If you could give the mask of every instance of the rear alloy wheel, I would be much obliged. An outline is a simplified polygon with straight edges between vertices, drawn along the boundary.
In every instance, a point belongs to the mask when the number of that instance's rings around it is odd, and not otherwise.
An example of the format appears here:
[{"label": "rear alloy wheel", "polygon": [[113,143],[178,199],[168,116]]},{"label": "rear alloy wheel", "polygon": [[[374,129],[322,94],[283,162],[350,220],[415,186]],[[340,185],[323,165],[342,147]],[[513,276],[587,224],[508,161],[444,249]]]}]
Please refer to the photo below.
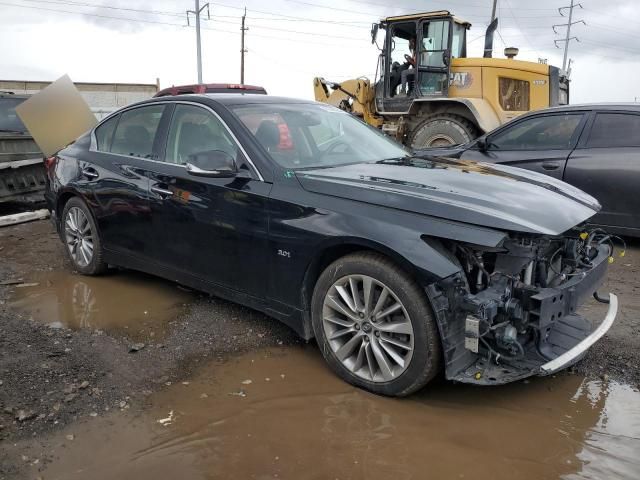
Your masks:
[{"label": "rear alloy wheel", "polygon": [[345,381],[378,394],[394,396],[403,396],[417,391],[436,375],[440,367],[440,343],[436,325],[425,294],[406,273],[384,256],[371,252],[362,252],[340,258],[326,268],[317,281],[312,300],[312,322],[316,338],[327,363]]},{"label": "rear alloy wheel", "polygon": [[88,275],[93,275],[101,273],[107,268],[102,259],[101,243],[95,223],[91,214],[87,207],[81,199],[74,197],[67,202],[64,209],[62,217],[62,232],[68,258],[79,272]]},{"label": "rear alloy wheel", "polygon": [[408,145],[413,149],[419,149],[441,147],[467,143],[476,137],[476,129],[469,121],[459,116],[451,114],[435,114],[427,118],[415,127],[409,136],[408,141]]}]

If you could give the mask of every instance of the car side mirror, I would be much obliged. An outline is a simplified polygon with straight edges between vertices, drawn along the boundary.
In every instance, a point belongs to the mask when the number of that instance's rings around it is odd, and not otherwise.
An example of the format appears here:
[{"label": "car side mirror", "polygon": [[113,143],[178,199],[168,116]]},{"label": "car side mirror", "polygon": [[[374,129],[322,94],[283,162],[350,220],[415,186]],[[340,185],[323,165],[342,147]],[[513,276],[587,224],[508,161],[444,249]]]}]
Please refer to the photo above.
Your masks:
[{"label": "car side mirror", "polygon": [[200,152],[190,155],[186,164],[186,169],[189,174],[196,176],[224,178],[235,177],[238,171],[234,158],[226,152],[219,150],[209,150],[211,151]]},{"label": "car side mirror", "polygon": [[485,138],[481,138],[476,141],[476,145],[479,151],[484,152],[485,152],[488,150],[488,146],[487,142]]}]

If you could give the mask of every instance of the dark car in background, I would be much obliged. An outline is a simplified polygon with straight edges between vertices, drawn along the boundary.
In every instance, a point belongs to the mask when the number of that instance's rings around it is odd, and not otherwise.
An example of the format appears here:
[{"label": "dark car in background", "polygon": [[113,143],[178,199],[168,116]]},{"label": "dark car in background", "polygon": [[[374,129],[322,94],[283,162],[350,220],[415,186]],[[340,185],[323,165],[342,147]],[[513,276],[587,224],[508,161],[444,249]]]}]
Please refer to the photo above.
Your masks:
[{"label": "dark car in background", "polygon": [[42,201],[45,184],[45,170],[43,164],[43,155],[30,134],[16,113],[16,107],[29,98],[29,96],[0,91],[0,202],[26,202]]},{"label": "dark car in background", "polygon": [[[48,168],[47,204],[73,267],[85,275],[100,274],[110,265],[142,270],[257,309],[286,323],[307,340],[315,337],[329,366],[346,381],[379,394],[406,396],[428,383],[443,367],[448,379],[482,385],[497,385],[533,375],[548,375],[577,361],[612,325],[617,311],[617,298],[611,294],[608,314],[597,328],[576,311],[603,283],[613,246],[609,237],[597,230],[585,231],[581,225],[600,209],[596,199],[561,181],[521,169],[470,162],[419,158],[381,133],[341,110],[325,104],[267,96],[226,94],[160,97],[118,110],[57,155]],[[283,146],[280,127],[285,124],[292,142]]]},{"label": "dark car in background", "polygon": [[465,145],[423,150],[424,154],[509,165],[539,172],[571,184],[595,197],[602,204],[602,209],[589,221],[594,225],[606,227],[608,231],[625,235],[640,236],[640,197],[637,193],[640,186],[640,104],[592,104],[557,107],[538,111],[523,115],[487,134]]}]

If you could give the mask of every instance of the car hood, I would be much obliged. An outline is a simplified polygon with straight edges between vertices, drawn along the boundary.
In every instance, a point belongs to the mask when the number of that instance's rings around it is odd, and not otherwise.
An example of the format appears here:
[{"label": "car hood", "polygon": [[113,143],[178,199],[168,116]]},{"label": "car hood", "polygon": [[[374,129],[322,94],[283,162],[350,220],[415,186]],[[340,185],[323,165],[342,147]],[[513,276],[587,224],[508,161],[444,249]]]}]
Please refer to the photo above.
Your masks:
[{"label": "car hood", "polygon": [[423,158],[411,157],[374,163],[362,163],[335,167],[298,171],[297,176],[303,188],[309,191],[461,222],[504,230],[554,235],[560,234],[593,216],[600,208],[599,203],[592,197],[582,191],[563,182],[544,175],[512,167],[446,158]]}]

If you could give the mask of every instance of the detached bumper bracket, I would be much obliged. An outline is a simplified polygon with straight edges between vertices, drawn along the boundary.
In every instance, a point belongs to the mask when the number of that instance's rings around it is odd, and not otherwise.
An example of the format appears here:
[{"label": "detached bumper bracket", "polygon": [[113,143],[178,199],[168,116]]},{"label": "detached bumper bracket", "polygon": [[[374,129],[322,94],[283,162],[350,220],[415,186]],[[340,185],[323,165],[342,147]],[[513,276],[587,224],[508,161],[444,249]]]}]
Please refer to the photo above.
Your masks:
[{"label": "detached bumper bracket", "polygon": [[606,316],[599,326],[589,335],[569,350],[560,355],[556,358],[544,364],[540,367],[542,375],[548,375],[558,371],[571,364],[582,355],[606,333],[611,327],[617,314],[618,308],[618,300],[616,295],[609,293],[609,307]]}]

